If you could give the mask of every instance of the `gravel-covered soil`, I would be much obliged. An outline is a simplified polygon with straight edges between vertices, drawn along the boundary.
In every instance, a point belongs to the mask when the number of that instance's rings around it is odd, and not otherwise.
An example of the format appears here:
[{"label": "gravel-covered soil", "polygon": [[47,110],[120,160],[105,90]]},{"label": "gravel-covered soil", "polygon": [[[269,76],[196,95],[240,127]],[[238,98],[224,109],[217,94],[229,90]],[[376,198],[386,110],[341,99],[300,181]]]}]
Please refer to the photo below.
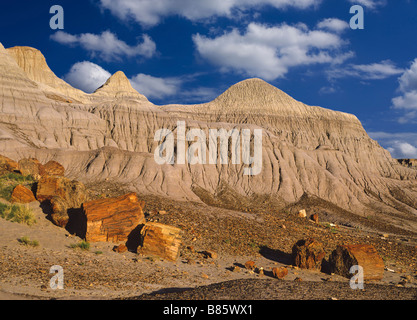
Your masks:
[{"label": "gravel-covered soil", "polygon": [[[49,222],[36,202],[31,205],[39,222],[31,227],[0,219],[0,299],[18,298],[25,299],[135,299],[219,299],[362,299],[415,299],[417,287],[417,236],[409,232],[389,232],[361,224],[331,226],[327,218],[337,219],[338,214],[335,210],[323,209],[320,224],[314,223],[307,218],[299,218],[294,207],[283,211],[269,210],[262,206],[241,210],[225,209],[200,203],[178,202],[154,196],[141,196],[146,202],[145,213],[148,221],[156,221],[178,227],[183,230],[183,243],[179,260],[174,264],[155,257],[141,256],[132,252],[119,254],[112,251],[114,244],[104,243],[91,244],[90,250],[84,251],[70,247],[82,240]],[[299,239],[314,238],[323,243],[328,257],[338,244],[373,244],[385,262],[386,268],[383,281],[367,284],[364,292],[350,289],[348,279],[326,273],[326,262],[322,273],[292,268],[291,248]],[[54,264],[64,268],[64,290],[52,290],[48,284],[52,276],[49,271]],[[91,196],[115,196],[128,191],[119,187],[102,185],[95,189],[90,186]],[[290,272],[284,281],[272,277],[272,267],[287,266]],[[263,276],[245,269],[243,264],[251,259],[266,271]],[[38,247],[24,246],[17,240],[25,236],[40,243]],[[201,252],[205,250],[214,250],[218,255],[217,259],[208,258]],[[234,266],[240,266],[240,272],[233,271]],[[161,210],[167,211],[164,216],[157,213]]]}]

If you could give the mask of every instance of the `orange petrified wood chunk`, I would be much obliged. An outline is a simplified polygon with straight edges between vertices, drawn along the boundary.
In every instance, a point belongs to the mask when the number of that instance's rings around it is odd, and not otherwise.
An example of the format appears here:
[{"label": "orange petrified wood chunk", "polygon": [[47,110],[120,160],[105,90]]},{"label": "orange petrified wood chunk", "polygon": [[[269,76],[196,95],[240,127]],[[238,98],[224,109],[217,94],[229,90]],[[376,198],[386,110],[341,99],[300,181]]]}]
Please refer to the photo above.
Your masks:
[{"label": "orange petrified wood chunk", "polygon": [[116,242],[127,241],[130,233],[138,226],[145,223],[145,217],[142,209],[143,205],[143,202],[139,201],[136,193],[131,193],[129,194],[115,198],[101,199],[85,203],[82,205],[83,211],[86,217],[87,221],[86,240],[89,242]]},{"label": "orange petrified wood chunk", "polygon": [[145,255],[154,255],[160,257],[169,261],[176,261],[179,255],[179,250],[181,243],[181,229],[175,227],[162,224],[149,222],[145,224],[141,231],[141,246],[138,248],[138,252]]},{"label": "orange petrified wood chunk", "polygon": [[11,202],[16,203],[26,204],[29,203],[36,201],[35,197],[31,190],[21,185],[17,185],[14,189],[11,196]]}]

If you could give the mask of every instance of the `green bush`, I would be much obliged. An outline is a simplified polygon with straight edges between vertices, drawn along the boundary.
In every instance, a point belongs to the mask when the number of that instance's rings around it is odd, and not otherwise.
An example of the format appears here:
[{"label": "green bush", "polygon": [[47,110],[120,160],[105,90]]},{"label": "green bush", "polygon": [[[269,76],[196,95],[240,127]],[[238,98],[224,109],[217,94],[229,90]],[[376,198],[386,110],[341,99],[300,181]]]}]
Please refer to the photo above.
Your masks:
[{"label": "green bush", "polygon": [[17,240],[23,245],[35,247],[38,247],[39,246],[39,242],[36,240],[31,241],[28,237],[25,236]]},{"label": "green bush", "polygon": [[15,187],[20,184],[28,186],[32,185],[35,181],[33,177],[29,175],[30,176],[23,176],[17,173],[11,173],[4,175],[0,176],[0,198],[2,198],[8,201],[10,200],[11,196],[12,193]]},{"label": "green bush", "polygon": [[13,222],[19,223],[26,224],[30,226],[34,225],[36,222],[36,218],[33,213],[28,206],[18,205],[8,205],[0,203],[0,217],[8,221]]},{"label": "green bush", "polygon": [[71,248],[75,249],[79,249],[88,251],[90,248],[90,244],[84,240],[76,244],[71,244]]}]

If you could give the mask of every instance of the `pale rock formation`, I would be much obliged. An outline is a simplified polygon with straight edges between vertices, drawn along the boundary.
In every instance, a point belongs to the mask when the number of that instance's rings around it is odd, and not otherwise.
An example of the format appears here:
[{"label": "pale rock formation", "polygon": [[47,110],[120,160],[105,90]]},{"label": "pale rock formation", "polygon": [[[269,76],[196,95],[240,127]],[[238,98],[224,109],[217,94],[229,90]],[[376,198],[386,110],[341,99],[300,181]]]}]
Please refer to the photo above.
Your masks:
[{"label": "pale rock formation", "polygon": [[[305,105],[260,79],[250,79],[236,84],[213,101],[198,105],[179,105],[157,106],[133,89],[123,72],[118,72],[93,94],[88,95],[73,88],[54,75],[40,52],[34,49],[17,47],[7,50],[0,45],[0,154],[16,160],[33,157],[44,163],[53,160],[62,164],[68,177],[84,182],[100,182],[106,179],[130,185],[132,190],[141,194],[154,194],[179,200],[206,201],[207,196],[217,200],[228,189],[235,199],[251,199],[255,196],[265,196],[283,207],[299,201],[304,196],[314,197],[362,217],[376,213],[380,221],[397,225],[409,230],[416,230],[417,198],[417,170],[403,166],[375,141],[370,138],[357,118],[352,115],[327,109]],[[210,129],[263,129],[262,170],[258,176],[243,176],[245,164],[229,165],[157,165],[154,159],[154,152],[159,142],[154,140],[156,131],[165,128],[177,135],[177,121],[185,121],[188,129],[194,128],[201,129],[208,135]]]}]

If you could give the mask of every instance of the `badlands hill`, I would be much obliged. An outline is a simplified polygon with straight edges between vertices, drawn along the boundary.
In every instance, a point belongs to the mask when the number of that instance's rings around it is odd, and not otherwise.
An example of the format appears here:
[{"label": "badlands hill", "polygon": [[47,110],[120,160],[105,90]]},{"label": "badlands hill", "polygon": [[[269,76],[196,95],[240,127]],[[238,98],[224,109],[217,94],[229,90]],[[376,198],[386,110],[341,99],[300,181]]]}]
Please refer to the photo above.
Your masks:
[{"label": "badlands hill", "polygon": [[[280,90],[259,79],[249,79],[233,86],[213,101],[198,105],[179,105],[157,106],[132,88],[124,73],[118,72],[92,94],[87,94],[68,85],[51,71],[41,53],[36,49],[24,47],[4,48],[0,43],[0,153],[15,160],[25,157],[35,157],[44,163],[53,159],[63,164],[69,176],[85,183],[98,183],[110,180],[124,185],[141,194],[161,196],[177,200],[204,202],[211,205],[240,208],[262,204],[278,210],[300,208],[308,204],[332,214],[374,218],[382,223],[392,224],[407,230],[417,230],[417,170],[403,166],[367,134],[360,122],[355,116],[318,107],[308,106],[292,98]],[[156,130],[166,128],[176,132],[178,120],[185,121],[188,128],[215,129],[263,129],[263,159],[262,172],[256,176],[244,176],[243,171],[244,165],[157,165],[153,157],[158,143],[153,140]]]}]

